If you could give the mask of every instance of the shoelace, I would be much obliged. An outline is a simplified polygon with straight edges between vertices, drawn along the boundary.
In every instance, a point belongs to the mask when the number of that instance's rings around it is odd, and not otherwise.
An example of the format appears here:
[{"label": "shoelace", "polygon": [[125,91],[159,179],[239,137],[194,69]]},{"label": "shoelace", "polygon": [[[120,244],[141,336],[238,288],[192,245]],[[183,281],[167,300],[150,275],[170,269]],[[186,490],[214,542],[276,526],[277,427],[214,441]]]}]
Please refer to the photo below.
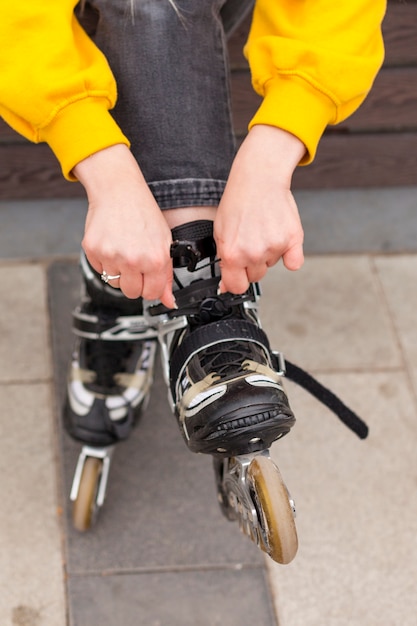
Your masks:
[{"label": "shoelace", "polygon": [[241,341],[228,341],[221,344],[220,350],[218,344],[208,347],[203,351],[201,351],[200,362],[203,369],[216,374],[222,379],[234,374],[242,372],[242,363],[247,357],[252,355],[251,346]]}]

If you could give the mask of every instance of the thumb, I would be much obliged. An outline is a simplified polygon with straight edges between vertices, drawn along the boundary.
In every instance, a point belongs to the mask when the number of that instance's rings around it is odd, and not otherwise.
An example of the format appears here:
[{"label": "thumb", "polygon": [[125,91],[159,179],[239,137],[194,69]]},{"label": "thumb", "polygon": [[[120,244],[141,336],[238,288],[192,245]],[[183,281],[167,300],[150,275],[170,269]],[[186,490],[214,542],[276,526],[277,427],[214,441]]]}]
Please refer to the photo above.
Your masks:
[{"label": "thumb", "polygon": [[172,309],[176,309],[177,307],[176,301],[172,291],[172,279],[171,281],[167,281],[166,285],[165,285],[163,293],[160,299],[163,305],[164,304],[167,308]]},{"label": "thumb", "polygon": [[295,271],[301,268],[304,262],[303,248],[302,244],[295,244],[284,253],[282,258],[285,266],[288,270]]}]

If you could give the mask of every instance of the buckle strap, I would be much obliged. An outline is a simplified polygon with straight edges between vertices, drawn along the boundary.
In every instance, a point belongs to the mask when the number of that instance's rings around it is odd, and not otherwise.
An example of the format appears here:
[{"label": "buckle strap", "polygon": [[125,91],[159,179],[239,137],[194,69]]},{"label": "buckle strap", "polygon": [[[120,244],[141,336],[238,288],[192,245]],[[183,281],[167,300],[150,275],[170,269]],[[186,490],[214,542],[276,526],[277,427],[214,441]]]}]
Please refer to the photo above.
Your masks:
[{"label": "buckle strap", "polygon": [[95,340],[122,341],[127,341],[153,339],[158,337],[158,333],[156,329],[149,325],[146,319],[143,315],[131,316],[120,316],[108,319],[82,312],[78,307],[73,313],[73,325],[72,329],[75,335],[83,338]]},{"label": "buckle strap", "polygon": [[256,302],[259,296],[259,285],[256,283],[251,283],[250,287],[244,294],[236,295],[231,293],[217,294],[220,277],[215,277],[199,281],[196,281],[187,286],[175,291],[175,296],[178,309],[169,309],[162,304],[152,305],[147,310],[148,314],[152,317],[164,314],[170,319],[185,315],[185,316],[200,315],[203,323],[207,323],[223,317],[229,312],[232,307],[248,302]]},{"label": "buckle strap", "polygon": [[368,435],[369,429],[366,423],[355,413],[340,400],[337,396],[308,373],[299,367],[286,360],[286,374],[287,378],[302,387],[323,404],[329,408],[341,421],[361,439],[365,439]]},{"label": "buckle strap", "polygon": [[216,245],[212,235],[210,235],[202,238],[191,240],[176,240],[171,244],[170,253],[173,260],[173,267],[176,268],[187,267],[188,271],[193,272],[196,268],[198,262],[206,258],[214,258],[216,254]]}]

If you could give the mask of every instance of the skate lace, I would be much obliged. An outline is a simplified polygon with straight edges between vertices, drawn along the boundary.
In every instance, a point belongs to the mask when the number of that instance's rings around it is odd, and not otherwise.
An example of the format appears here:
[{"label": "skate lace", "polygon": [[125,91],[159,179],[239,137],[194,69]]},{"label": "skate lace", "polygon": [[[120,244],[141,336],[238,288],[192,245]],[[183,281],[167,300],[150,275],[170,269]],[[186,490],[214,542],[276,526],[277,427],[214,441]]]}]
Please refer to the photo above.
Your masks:
[{"label": "skate lace", "polygon": [[253,351],[251,347],[247,342],[237,341],[232,341],[221,344],[221,350],[218,344],[207,347],[200,356],[200,364],[205,371],[215,374],[222,379],[227,378],[233,375],[240,374],[243,370],[243,363],[249,356],[253,356]]},{"label": "skate lace", "polygon": [[126,371],[126,363],[131,353],[131,348],[128,342],[105,341],[96,340],[88,342],[86,353],[87,368],[96,375],[93,382],[94,386],[103,390],[118,386],[114,379],[115,374]]}]

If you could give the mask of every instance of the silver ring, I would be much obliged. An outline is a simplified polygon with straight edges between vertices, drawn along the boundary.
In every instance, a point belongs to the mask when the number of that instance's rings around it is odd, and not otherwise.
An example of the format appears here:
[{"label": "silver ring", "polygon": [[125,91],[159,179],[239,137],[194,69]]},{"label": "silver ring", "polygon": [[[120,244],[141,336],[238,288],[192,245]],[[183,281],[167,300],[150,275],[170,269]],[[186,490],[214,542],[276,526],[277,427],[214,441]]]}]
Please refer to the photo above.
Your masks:
[{"label": "silver ring", "polygon": [[113,280],[120,279],[121,275],[120,274],[114,275],[109,275],[104,269],[101,275],[101,279],[103,282],[107,284],[110,280]]}]

